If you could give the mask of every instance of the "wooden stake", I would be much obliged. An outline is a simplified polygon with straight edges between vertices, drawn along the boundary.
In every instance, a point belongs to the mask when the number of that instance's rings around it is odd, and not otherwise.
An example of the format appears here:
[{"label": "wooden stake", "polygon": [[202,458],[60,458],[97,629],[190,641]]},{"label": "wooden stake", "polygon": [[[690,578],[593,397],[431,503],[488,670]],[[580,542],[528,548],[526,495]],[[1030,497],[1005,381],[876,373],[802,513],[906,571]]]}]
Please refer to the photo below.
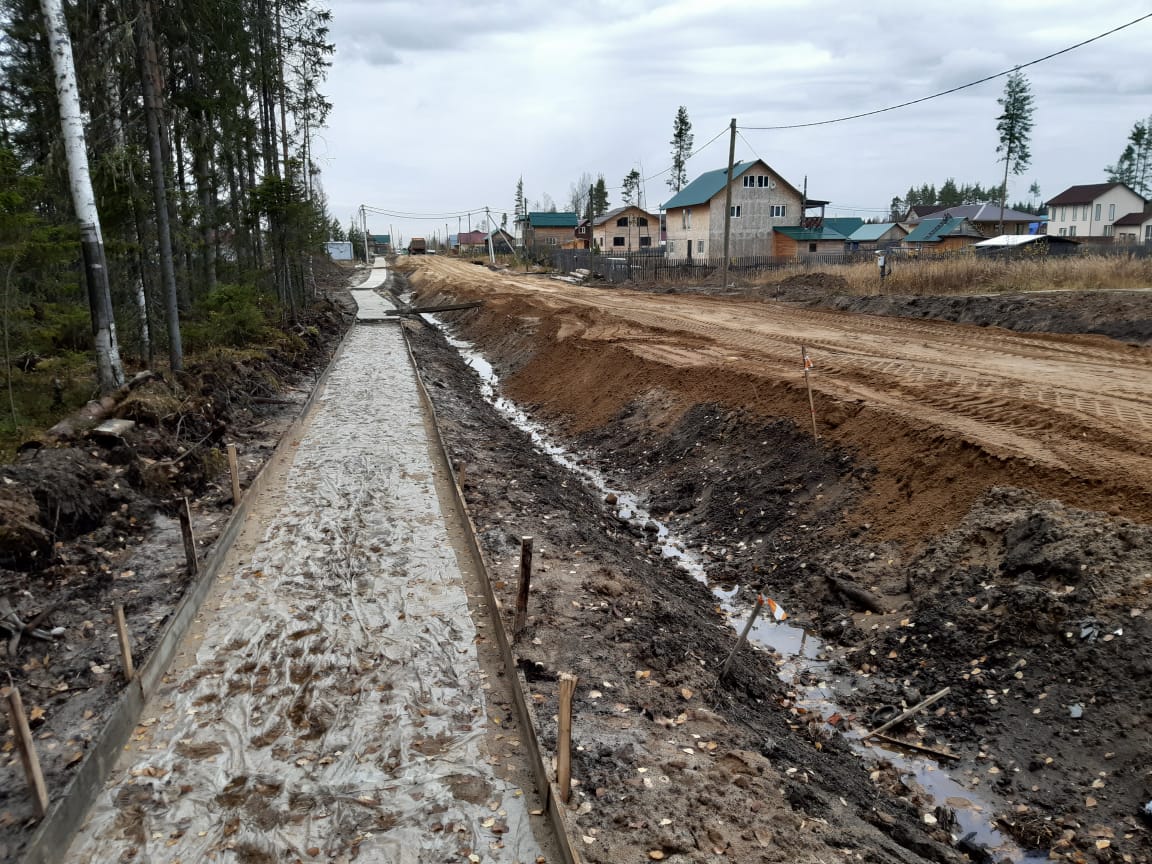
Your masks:
[{"label": "wooden stake", "polygon": [[9,687],[4,689],[11,726],[14,732],[29,787],[34,799],[35,810],[38,818],[43,818],[47,812],[49,801],[46,787],[33,740],[19,692],[15,687]]},{"label": "wooden stake", "polygon": [[570,673],[562,673],[559,678],[559,703],[557,761],[557,780],[562,802],[568,803],[570,796],[571,774],[571,720],[573,696],[578,680],[577,676]]},{"label": "wooden stake", "polygon": [[801,345],[802,362],[803,366],[808,398],[810,405],[814,441],[818,441],[818,435],[816,415],[810,377],[810,363],[806,351],[806,346]]},{"label": "wooden stake", "polygon": [[120,647],[126,680],[131,681],[134,677],[134,666],[131,645],[124,612],[122,604],[114,604],[114,616],[118,639]]},{"label": "wooden stake", "polygon": [[521,551],[518,592],[516,600],[513,633],[513,639],[518,638],[526,625],[532,566],[533,537],[521,537]]},{"label": "wooden stake", "polygon": [[462,461],[458,461],[455,465],[457,484],[462,494],[464,490],[466,471],[466,463]]},{"label": "wooden stake", "polygon": [[232,496],[234,508],[239,505],[241,496],[241,488],[237,452],[237,448],[235,444],[227,444],[227,454],[231,478]]},{"label": "wooden stake", "polygon": [[862,736],[861,740],[865,740],[873,736],[880,735],[896,725],[913,716],[941,699],[950,692],[950,687],[946,687],[940,691],[896,716],[892,719]]},{"label": "wooden stake", "polygon": [[954,754],[946,751],[930,748],[922,744],[909,742],[880,733],[873,732],[873,736],[893,745],[915,750],[930,755],[939,759],[953,760],[958,761],[962,759],[961,755]]},{"label": "wooden stake", "polygon": [[178,512],[181,527],[187,567],[190,576],[195,577],[199,571],[195,540],[188,498],[184,498]]},{"label": "wooden stake", "polygon": [[729,655],[725,662],[719,677],[722,680],[727,676],[733,663],[734,659],[744,644],[756,619],[762,610],[764,605],[764,600],[763,595],[758,595],[757,600],[741,633],[737,643]]}]

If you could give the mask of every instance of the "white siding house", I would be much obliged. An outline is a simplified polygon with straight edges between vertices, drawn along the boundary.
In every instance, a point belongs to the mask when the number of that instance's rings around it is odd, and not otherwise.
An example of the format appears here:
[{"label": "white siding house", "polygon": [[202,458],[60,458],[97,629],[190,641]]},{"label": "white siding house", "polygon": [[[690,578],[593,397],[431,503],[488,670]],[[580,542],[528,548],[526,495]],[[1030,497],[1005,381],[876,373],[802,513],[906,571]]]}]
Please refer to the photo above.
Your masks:
[{"label": "white siding house", "polygon": [[1145,200],[1124,183],[1104,183],[1073,186],[1048,201],[1048,234],[1081,238],[1111,238],[1115,236],[1115,223],[1125,215],[1144,210]]}]

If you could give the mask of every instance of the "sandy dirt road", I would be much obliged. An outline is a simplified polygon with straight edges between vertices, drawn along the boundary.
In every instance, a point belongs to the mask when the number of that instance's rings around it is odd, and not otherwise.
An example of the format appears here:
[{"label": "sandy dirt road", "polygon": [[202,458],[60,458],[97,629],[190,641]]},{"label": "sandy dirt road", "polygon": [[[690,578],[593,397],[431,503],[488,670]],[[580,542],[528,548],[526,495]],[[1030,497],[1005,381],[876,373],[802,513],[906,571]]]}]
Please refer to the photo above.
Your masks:
[{"label": "sandy dirt road", "polygon": [[839,424],[862,409],[886,422],[975,446],[992,458],[1060,477],[1072,477],[1085,486],[1111,490],[1133,515],[1147,515],[1152,467],[1152,351],[1098,337],[1019,334],[991,328],[799,308],[788,304],[590,288],[550,279],[497,272],[438,257],[419,264],[418,284],[487,298],[494,311],[523,304],[517,315],[533,318],[559,345],[577,343],[596,353],[619,349],[647,366],[679,373],[714,375],[718,390],[731,377],[803,388],[799,346],[806,345],[815,365],[812,378],[818,415]]},{"label": "sandy dirt road", "polygon": [[[497,771],[488,740],[489,713],[467,594],[434,486],[434,465],[413,370],[397,323],[379,323],[385,301],[370,290],[354,291],[366,321],[349,334],[290,463],[256,507],[231,563],[202,611],[163,687],[148,706],[128,748],[69,854],[68,861],[248,861],[309,860],[403,862],[476,860],[499,862],[535,861],[539,852],[524,791]],[[383,281],[378,270],[364,288]]]}]

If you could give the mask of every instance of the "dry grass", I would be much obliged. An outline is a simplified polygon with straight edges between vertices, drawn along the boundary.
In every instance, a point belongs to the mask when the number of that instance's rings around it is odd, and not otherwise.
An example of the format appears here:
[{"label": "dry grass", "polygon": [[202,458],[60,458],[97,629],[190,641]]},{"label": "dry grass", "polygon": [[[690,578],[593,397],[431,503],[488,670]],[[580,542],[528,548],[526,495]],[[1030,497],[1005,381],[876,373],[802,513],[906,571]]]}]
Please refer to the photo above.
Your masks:
[{"label": "dry grass", "polygon": [[847,265],[816,265],[812,271],[784,270],[762,273],[750,280],[754,285],[771,286],[808,272],[815,282],[818,273],[828,277],[828,288],[850,295],[949,295],[1064,290],[1152,289],[1152,258],[1120,257],[1116,256],[1032,257],[1009,260],[964,255],[953,257],[888,258],[893,267],[881,286],[876,263],[872,261]]}]

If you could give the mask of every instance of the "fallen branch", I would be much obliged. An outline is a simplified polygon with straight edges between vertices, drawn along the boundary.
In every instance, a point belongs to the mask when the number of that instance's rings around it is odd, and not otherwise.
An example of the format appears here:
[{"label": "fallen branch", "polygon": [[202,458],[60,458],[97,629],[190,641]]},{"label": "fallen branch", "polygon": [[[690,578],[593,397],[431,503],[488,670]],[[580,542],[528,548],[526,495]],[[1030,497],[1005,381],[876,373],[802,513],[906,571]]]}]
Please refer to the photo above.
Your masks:
[{"label": "fallen branch", "polygon": [[871,737],[880,735],[888,730],[918,713],[941,699],[950,692],[950,687],[946,687],[940,691],[896,716],[892,719],[862,736],[862,740],[866,740]]},{"label": "fallen branch", "polygon": [[105,420],[132,391],[145,383],[160,377],[157,373],[148,370],[137,373],[134,377],[111,394],[90,402],[74,414],[60,421],[49,429],[45,435],[54,439],[65,439],[73,437],[78,429],[89,428]]},{"label": "fallen branch", "polygon": [[439,305],[422,307],[407,307],[402,309],[388,310],[385,313],[386,316],[403,316],[469,309],[479,307],[483,305],[483,301],[473,301],[464,303]]},{"label": "fallen branch", "polygon": [[851,602],[863,609],[878,614],[887,614],[888,610],[883,605],[880,599],[870,592],[842,579],[826,574],[826,579],[832,589]]},{"label": "fallen branch", "polygon": [[921,752],[941,759],[954,760],[958,761],[962,758],[961,756],[950,752],[933,749],[921,744],[912,743],[880,733],[874,732],[869,734],[895,746],[903,747]]}]

